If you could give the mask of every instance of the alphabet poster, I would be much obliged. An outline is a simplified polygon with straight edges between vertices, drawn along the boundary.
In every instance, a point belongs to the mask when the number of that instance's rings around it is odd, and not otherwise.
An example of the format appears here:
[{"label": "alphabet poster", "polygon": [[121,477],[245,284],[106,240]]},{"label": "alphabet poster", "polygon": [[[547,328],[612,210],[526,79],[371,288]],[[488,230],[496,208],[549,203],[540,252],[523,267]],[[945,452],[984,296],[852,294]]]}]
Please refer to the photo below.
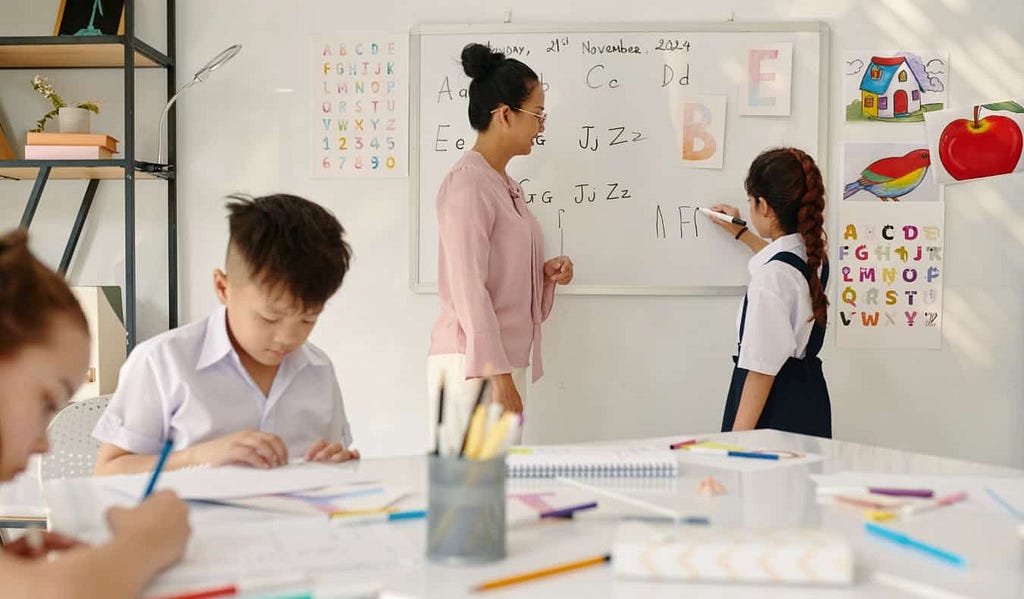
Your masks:
[{"label": "alphabet poster", "polygon": [[739,115],[790,116],[793,43],[778,43],[750,48],[747,53],[746,78],[740,98]]},{"label": "alphabet poster", "polygon": [[407,35],[363,32],[328,36],[316,36],[313,41],[313,88],[310,126],[311,136],[311,176],[321,178],[348,177],[406,177],[408,172],[408,106],[409,82],[408,39]]},{"label": "alphabet poster", "polygon": [[680,156],[683,166],[698,168],[708,168],[721,169],[723,165],[725,146],[725,129],[727,96],[704,95],[683,97],[673,116],[677,130],[681,131],[680,147]]},{"label": "alphabet poster", "polygon": [[941,348],[942,290],[944,275],[943,257],[945,233],[943,201],[906,203],[882,202],[843,202],[840,206],[839,229],[833,237],[837,253],[832,276],[835,290],[837,346],[851,348]]}]

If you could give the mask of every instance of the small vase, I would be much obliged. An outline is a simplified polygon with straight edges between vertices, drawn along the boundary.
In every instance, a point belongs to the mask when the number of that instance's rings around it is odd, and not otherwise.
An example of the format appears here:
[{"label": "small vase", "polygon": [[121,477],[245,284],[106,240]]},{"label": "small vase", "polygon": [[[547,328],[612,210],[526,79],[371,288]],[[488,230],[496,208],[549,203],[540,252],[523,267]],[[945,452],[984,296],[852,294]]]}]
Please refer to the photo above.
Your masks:
[{"label": "small vase", "polygon": [[58,113],[58,128],[60,133],[90,133],[90,111],[84,108],[72,107],[61,107]]}]

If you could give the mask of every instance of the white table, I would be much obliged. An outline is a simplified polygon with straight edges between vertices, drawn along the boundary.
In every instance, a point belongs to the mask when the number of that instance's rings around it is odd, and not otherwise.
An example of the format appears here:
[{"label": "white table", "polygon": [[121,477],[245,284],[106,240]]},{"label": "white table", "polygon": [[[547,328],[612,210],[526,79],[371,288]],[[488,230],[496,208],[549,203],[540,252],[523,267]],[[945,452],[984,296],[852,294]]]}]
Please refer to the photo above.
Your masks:
[{"label": "white table", "polygon": [[[864,533],[861,511],[844,506],[821,506],[815,502],[815,485],[808,475],[854,470],[926,476],[931,475],[1012,478],[1015,485],[1024,480],[1024,471],[766,430],[700,436],[747,447],[792,450],[820,454],[824,459],[812,464],[741,473],[712,467],[683,465],[678,479],[600,481],[613,485],[614,489],[666,507],[693,512],[697,504],[696,481],[711,474],[726,485],[728,493],[704,504],[714,526],[821,528],[839,532],[851,541],[857,566],[857,583],[851,587],[779,586],[640,582],[615,579],[610,566],[598,566],[489,592],[476,597],[612,597],[616,598],[702,596],[724,597],[869,597],[910,596],[875,582],[877,571],[971,597],[1024,597],[1024,571],[1017,522],[1010,514],[980,504],[987,500],[972,494],[973,509],[962,506],[941,509],[901,525],[906,531],[966,556],[969,566],[960,570],[921,554],[879,540]],[[467,597],[471,586],[483,581],[609,552],[620,514],[637,511],[601,497],[599,509],[571,520],[512,526],[507,535],[508,559],[484,565],[455,567],[434,564],[422,559],[426,524],[422,521],[369,525],[360,530],[361,543],[370,538],[406,544],[415,559],[399,564],[352,568],[340,563],[334,573],[356,582],[375,580],[391,591],[414,597]],[[368,459],[338,467],[339,472],[426,491],[426,458]],[[214,517],[217,521],[276,518],[265,513],[223,508],[198,508],[193,518],[194,528]],[[510,487],[521,483],[510,478]]]}]

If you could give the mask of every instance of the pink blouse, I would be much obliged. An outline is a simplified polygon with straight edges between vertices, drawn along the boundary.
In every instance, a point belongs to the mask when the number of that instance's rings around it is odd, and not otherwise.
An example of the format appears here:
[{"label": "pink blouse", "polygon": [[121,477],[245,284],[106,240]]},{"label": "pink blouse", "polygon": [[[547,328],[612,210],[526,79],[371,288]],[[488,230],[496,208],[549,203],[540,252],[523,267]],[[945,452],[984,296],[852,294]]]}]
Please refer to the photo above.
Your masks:
[{"label": "pink blouse", "polygon": [[470,150],[450,169],[436,197],[439,229],[439,289],[441,312],[432,329],[430,354],[464,353],[466,378],[473,378],[506,373],[529,364],[532,345],[533,381],[543,375],[541,355],[541,322],[549,315],[554,299],[554,283],[543,279],[544,256],[542,232],[538,223],[526,206],[522,189],[516,182],[492,168],[480,153]]}]

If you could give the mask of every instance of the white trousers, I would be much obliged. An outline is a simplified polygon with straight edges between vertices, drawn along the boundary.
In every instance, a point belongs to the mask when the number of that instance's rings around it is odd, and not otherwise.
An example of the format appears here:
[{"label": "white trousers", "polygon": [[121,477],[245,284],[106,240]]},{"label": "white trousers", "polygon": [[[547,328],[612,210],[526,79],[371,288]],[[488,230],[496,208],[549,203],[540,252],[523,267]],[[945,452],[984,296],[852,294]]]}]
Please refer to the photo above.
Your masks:
[{"label": "white trousers", "polygon": [[[441,354],[428,356],[427,366],[428,418],[428,451],[433,451],[437,442],[439,397],[442,379],[444,383],[445,402],[443,420],[440,428],[444,431],[442,437],[449,449],[459,450],[481,386],[484,382],[482,378],[465,380],[465,354]],[[511,374],[517,390],[525,405],[527,395],[527,385],[528,379],[527,368],[514,368]],[[490,403],[492,387],[490,385],[482,401],[485,405]],[[512,440],[513,444],[520,444],[522,437],[521,428],[518,437]]]}]

